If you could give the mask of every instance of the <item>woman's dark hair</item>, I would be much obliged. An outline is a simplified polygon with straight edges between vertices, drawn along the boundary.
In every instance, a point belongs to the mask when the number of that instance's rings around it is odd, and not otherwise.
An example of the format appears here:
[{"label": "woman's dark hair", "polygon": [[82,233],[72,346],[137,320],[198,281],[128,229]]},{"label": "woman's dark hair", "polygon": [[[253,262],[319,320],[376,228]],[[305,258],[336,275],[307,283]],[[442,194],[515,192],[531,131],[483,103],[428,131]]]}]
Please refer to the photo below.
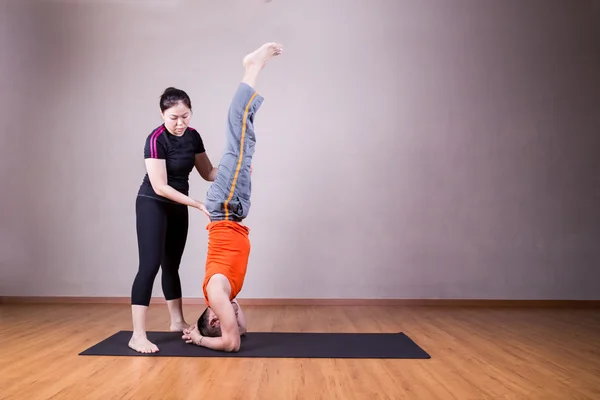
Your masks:
[{"label": "woman's dark hair", "polygon": [[160,98],[160,108],[162,112],[174,106],[180,102],[183,102],[191,111],[191,102],[190,98],[186,92],[182,90],[172,87],[168,87],[163,93]]}]

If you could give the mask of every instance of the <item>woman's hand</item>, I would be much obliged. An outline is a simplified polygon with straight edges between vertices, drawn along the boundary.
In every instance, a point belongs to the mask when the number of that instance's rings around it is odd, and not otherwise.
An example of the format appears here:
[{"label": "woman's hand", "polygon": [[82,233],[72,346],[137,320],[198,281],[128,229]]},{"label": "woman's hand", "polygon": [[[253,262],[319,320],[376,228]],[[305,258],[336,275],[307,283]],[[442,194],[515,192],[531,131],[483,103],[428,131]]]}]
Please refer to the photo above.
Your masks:
[{"label": "woman's hand", "polygon": [[204,213],[209,219],[210,221],[210,215],[206,207],[202,202],[196,200],[194,201],[194,205],[193,207],[198,209]]}]

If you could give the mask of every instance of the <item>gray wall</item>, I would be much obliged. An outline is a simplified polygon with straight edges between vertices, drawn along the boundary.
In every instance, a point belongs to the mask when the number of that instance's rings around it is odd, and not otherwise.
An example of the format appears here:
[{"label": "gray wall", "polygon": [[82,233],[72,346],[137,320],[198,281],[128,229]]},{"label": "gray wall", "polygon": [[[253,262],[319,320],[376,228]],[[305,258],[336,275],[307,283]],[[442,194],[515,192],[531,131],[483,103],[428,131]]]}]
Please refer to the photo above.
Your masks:
[{"label": "gray wall", "polygon": [[[223,149],[226,109],[241,76],[241,57],[265,41],[277,40],[285,44],[285,55],[268,65],[257,87],[266,100],[256,121],[258,137],[253,179],[253,207],[247,223],[251,228],[252,252],[243,298],[505,298],[600,299],[600,54],[600,8],[597,1],[314,1],[237,1],[211,2],[34,2],[2,6],[2,71],[0,173],[2,178],[0,259],[1,295],[74,296],[128,296],[137,265],[134,201],[144,173],[142,149],[146,135],[159,124],[158,96],[167,85],[184,88],[192,97],[195,114],[191,124],[200,131],[215,165]],[[191,227],[181,272],[185,297],[200,297],[207,238],[204,216],[192,209]],[[194,174],[191,178],[191,196],[203,200],[208,184]],[[159,274],[153,295],[161,296]]]}]

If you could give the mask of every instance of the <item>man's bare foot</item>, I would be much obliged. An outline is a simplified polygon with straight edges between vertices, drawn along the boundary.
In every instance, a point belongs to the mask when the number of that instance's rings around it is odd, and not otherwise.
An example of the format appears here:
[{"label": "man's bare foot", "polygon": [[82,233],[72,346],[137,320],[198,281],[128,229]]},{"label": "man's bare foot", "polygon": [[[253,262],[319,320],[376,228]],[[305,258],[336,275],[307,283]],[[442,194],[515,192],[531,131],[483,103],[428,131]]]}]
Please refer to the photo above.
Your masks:
[{"label": "man's bare foot", "polygon": [[129,347],[138,352],[143,353],[154,353],[159,351],[158,347],[153,343],[148,340],[146,336],[132,336],[129,342]]},{"label": "man's bare foot", "polygon": [[248,69],[248,68],[255,67],[259,69],[262,69],[272,57],[282,54],[282,45],[278,43],[273,42],[269,42],[264,44],[260,47],[254,51],[245,56],[243,60],[243,66]]},{"label": "man's bare foot", "polygon": [[184,321],[180,322],[172,322],[170,326],[170,331],[173,332],[182,332],[190,327],[191,326]]}]

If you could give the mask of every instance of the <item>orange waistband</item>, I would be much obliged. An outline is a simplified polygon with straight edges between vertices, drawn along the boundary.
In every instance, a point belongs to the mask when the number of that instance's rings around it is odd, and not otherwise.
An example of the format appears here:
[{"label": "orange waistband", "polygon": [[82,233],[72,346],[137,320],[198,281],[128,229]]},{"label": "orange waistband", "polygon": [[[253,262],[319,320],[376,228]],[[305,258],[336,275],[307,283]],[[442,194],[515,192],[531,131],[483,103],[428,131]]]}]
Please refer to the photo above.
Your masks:
[{"label": "orange waistband", "polygon": [[227,230],[232,230],[241,234],[248,235],[250,230],[247,226],[237,222],[228,220],[221,220],[217,221],[213,221],[208,224],[205,228],[210,232],[219,232]]}]

